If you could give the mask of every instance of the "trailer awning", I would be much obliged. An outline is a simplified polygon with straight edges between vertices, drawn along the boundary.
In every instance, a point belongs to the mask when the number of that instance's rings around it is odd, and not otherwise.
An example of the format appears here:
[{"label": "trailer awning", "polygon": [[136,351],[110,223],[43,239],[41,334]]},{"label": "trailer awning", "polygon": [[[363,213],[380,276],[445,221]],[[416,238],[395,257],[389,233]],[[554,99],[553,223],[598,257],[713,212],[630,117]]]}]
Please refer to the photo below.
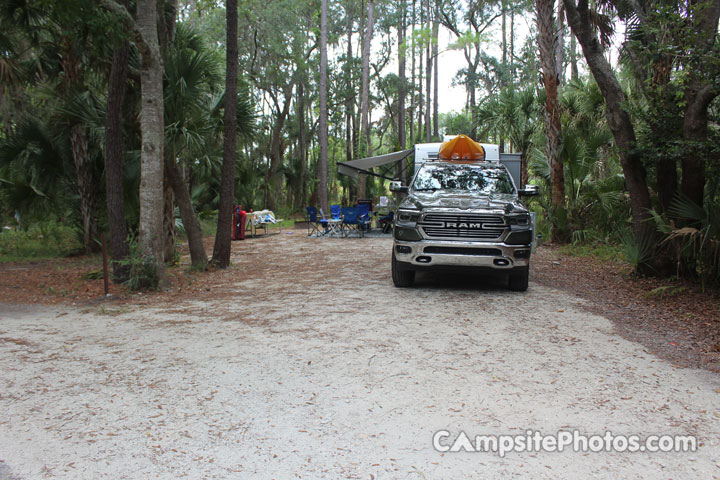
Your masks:
[{"label": "trailer awning", "polygon": [[415,149],[409,149],[377,156],[364,158],[347,162],[338,162],[338,173],[344,175],[357,178],[359,173],[363,173],[384,178],[386,177],[368,171],[368,169],[379,166],[397,162],[403,160],[413,153]]}]

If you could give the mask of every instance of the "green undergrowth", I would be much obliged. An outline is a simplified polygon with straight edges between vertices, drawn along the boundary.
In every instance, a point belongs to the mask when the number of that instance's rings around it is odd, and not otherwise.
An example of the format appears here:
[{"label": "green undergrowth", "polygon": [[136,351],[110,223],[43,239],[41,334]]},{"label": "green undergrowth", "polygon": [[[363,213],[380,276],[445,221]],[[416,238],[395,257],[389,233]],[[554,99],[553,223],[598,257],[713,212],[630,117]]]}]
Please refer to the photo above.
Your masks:
[{"label": "green undergrowth", "polygon": [[78,232],[75,228],[52,223],[34,225],[24,230],[3,230],[0,234],[0,262],[35,261],[69,256],[83,251]]}]

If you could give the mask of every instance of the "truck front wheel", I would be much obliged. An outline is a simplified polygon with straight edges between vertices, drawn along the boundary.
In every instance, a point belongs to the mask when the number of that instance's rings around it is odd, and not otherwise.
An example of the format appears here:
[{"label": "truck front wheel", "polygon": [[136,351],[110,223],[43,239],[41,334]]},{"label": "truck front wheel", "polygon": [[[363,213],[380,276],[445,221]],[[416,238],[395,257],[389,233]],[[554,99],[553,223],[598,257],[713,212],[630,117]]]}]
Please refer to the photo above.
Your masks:
[{"label": "truck front wheel", "polygon": [[529,279],[529,266],[525,266],[513,270],[509,277],[509,286],[510,290],[515,291],[525,291],[528,289]]},{"label": "truck front wheel", "polygon": [[394,251],[393,250],[392,257],[392,279],[395,286],[401,288],[410,287],[413,285],[415,277],[415,272],[411,270],[402,269],[399,263],[396,259]]}]

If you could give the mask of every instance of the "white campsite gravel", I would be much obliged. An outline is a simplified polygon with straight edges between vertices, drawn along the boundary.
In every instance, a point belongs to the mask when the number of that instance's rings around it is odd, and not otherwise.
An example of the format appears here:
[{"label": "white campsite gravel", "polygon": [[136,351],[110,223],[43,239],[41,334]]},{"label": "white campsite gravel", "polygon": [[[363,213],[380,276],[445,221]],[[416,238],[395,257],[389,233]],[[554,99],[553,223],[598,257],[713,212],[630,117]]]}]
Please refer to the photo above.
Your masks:
[{"label": "white campsite gravel", "polygon": [[[415,289],[395,289],[390,281],[389,239],[309,239],[298,231],[232,245],[236,272],[220,299],[213,292],[168,303],[85,308],[0,305],[0,479],[176,479],[215,479],[598,478],[720,478],[720,378],[717,374],[674,366],[615,334],[611,321],[586,312],[576,297],[532,283],[524,295],[506,291],[501,281],[463,277],[424,278]],[[547,433],[576,429],[585,434],[696,434],[702,446],[693,453],[541,452],[509,452],[503,459],[492,453],[439,453],[432,448],[433,433],[442,430],[470,435],[521,434],[529,429]],[[250,258],[266,259],[267,269],[242,268]]]}]

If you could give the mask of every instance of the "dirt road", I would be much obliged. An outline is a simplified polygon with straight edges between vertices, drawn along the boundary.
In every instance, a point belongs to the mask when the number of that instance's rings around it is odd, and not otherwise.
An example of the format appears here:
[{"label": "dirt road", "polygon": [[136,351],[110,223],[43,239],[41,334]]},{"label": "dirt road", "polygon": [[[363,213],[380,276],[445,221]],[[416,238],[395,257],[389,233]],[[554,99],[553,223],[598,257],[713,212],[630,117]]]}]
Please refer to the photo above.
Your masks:
[{"label": "dirt road", "polygon": [[[234,244],[233,267],[202,295],[186,295],[180,290],[156,297],[138,296],[131,302],[78,307],[0,306],[0,478],[125,478],[372,479],[439,478],[720,478],[720,376],[709,372],[676,367],[615,334],[611,321],[586,312],[576,297],[533,283],[524,295],[506,291],[501,281],[466,277],[420,278],[416,288],[399,290],[391,286],[388,239],[308,239],[297,231]],[[693,453],[541,452],[509,452],[502,458],[491,452],[440,453],[433,448],[433,433],[444,429],[454,435],[524,434],[528,429],[548,434],[577,429],[581,434],[695,435],[702,446]]]}]

